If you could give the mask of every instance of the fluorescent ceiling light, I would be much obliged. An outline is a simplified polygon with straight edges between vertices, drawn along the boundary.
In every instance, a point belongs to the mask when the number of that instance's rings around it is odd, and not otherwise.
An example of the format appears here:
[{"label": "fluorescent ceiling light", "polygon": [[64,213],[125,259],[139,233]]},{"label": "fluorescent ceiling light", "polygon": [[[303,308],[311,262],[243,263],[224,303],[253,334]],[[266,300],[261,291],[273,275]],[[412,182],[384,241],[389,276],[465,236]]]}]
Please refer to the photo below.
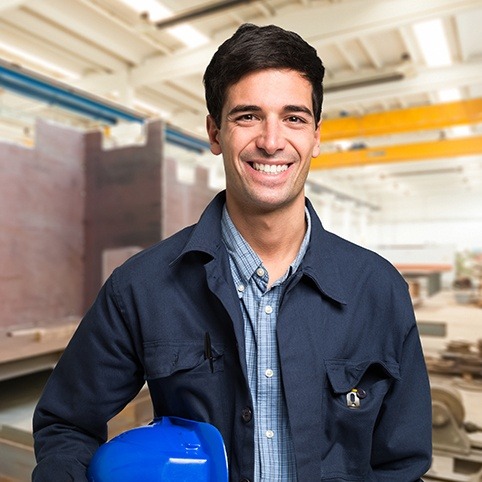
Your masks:
[{"label": "fluorescent ceiling light", "polygon": [[57,74],[62,78],[70,80],[77,80],[80,78],[79,74],[63,68],[57,65],[51,63],[43,59],[22,50],[16,48],[4,43],[0,42],[0,49],[24,60],[32,64]]},{"label": "fluorescent ceiling light", "polygon": [[470,126],[466,125],[461,125],[459,126],[454,126],[450,128],[450,132],[453,137],[467,137],[471,135],[472,135],[472,129]]},{"label": "fluorescent ceiling light", "polygon": [[[155,22],[173,16],[173,12],[169,9],[159,3],[155,0],[119,0],[140,14],[147,12],[151,22]],[[167,32],[188,47],[193,48],[209,43],[209,38],[193,27],[187,24],[183,24],[178,26],[166,29]]]},{"label": "fluorescent ceiling light", "polygon": [[441,18],[415,24],[413,27],[414,32],[426,63],[430,67],[434,67],[447,66],[452,64],[449,46]]},{"label": "fluorescent ceiling light", "polygon": [[175,27],[169,28],[167,30],[169,33],[182,42],[188,47],[195,48],[209,43],[209,38],[196,29],[187,24],[182,24]]},{"label": "fluorescent ceiling light", "polygon": [[438,91],[438,96],[441,102],[452,102],[457,101],[462,99],[461,94],[459,89],[457,88],[451,88],[449,89],[445,89]]},{"label": "fluorescent ceiling light", "polygon": [[342,151],[346,151],[347,150],[352,146],[353,142],[349,140],[338,140],[334,142],[334,144],[335,146]]}]

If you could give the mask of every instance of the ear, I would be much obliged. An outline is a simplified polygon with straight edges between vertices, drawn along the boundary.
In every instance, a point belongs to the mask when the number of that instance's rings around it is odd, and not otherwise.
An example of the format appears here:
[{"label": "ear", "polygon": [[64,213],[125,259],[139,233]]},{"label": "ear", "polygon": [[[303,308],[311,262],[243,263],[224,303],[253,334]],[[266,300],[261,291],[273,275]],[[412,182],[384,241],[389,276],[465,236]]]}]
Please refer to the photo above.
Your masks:
[{"label": "ear", "polygon": [[210,148],[211,152],[215,155],[219,155],[222,151],[221,146],[219,142],[219,130],[214,119],[210,114],[206,118],[206,127],[209,140],[210,144]]},{"label": "ear", "polygon": [[321,119],[315,131],[314,136],[315,136],[314,140],[314,144],[312,152],[312,157],[314,158],[320,155],[320,139]]}]

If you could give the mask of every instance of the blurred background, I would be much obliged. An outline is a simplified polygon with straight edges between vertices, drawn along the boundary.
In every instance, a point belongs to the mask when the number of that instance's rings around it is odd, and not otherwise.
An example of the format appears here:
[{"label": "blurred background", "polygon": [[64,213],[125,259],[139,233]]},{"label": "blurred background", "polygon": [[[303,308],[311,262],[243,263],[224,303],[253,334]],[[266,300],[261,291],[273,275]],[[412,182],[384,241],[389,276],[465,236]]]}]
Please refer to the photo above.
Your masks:
[{"label": "blurred background", "polygon": [[[482,136],[482,0],[37,0],[0,0],[0,480],[29,480],[33,461],[30,424],[33,407],[48,376],[86,309],[113,268],[135,253],[195,221],[214,194],[225,187],[222,160],[210,154],[205,129],[205,109],[202,74],[217,47],[243,23],[274,24],[297,32],[316,48],[326,67],[325,94],[320,156],[313,160],[306,191],[327,229],[380,253],[396,266],[408,282],[432,384],[434,460],[426,481],[482,481]],[[144,391],[110,423],[110,436],[151,419],[149,398]]]}]

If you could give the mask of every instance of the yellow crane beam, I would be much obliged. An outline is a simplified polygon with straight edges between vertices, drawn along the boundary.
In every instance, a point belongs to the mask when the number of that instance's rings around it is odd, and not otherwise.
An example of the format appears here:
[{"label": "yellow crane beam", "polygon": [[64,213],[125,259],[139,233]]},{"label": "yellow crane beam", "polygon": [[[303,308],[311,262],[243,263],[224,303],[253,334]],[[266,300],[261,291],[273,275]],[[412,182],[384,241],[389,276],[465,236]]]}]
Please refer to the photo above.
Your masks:
[{"label": "yellow crane beam", "polygon": [[321,141],[325,142],[330,140],[393,134],[426,130],[434,130],[458,125],[482,123],[482,98],[403,109],[378,113],[357,117],[346,117],[323,120],[321,128]]},{"label": "yellow crane beam", "polygon": [[468,137],[435,141],[396,145],[380,147],[343,151],[332,153],[323,153],[312,160],[311,169],[329,169],[360,166],[376,164],[411,161],[437,159],[447,157],[474,155],[482,153],[482,136],[475,136],[473,137]]}]

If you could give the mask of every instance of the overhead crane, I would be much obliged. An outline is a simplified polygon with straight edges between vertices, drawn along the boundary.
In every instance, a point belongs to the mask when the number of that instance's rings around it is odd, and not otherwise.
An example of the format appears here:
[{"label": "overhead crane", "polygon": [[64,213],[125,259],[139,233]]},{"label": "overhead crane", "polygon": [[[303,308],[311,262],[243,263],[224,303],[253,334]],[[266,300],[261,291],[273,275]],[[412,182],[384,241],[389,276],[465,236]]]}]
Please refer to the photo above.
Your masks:
[{"label": "overhead crane", "polygon": [[[324,120],[321,129],[321,142],[332,142],[337,140],[358,139],[414,132],[440,130],[458,126],[482,123],[482,98],[402,109],[356,117],[352,116]],[[476,135],[458,138],[448,138],[441,136],[437,141],[392,144],[384,146],[356,148],[334,152],[323,152],[311,162],[311,169],[327,169],[409,161],[437,159],[448,157],[476,155],[482,153],[482,136]]]}]

